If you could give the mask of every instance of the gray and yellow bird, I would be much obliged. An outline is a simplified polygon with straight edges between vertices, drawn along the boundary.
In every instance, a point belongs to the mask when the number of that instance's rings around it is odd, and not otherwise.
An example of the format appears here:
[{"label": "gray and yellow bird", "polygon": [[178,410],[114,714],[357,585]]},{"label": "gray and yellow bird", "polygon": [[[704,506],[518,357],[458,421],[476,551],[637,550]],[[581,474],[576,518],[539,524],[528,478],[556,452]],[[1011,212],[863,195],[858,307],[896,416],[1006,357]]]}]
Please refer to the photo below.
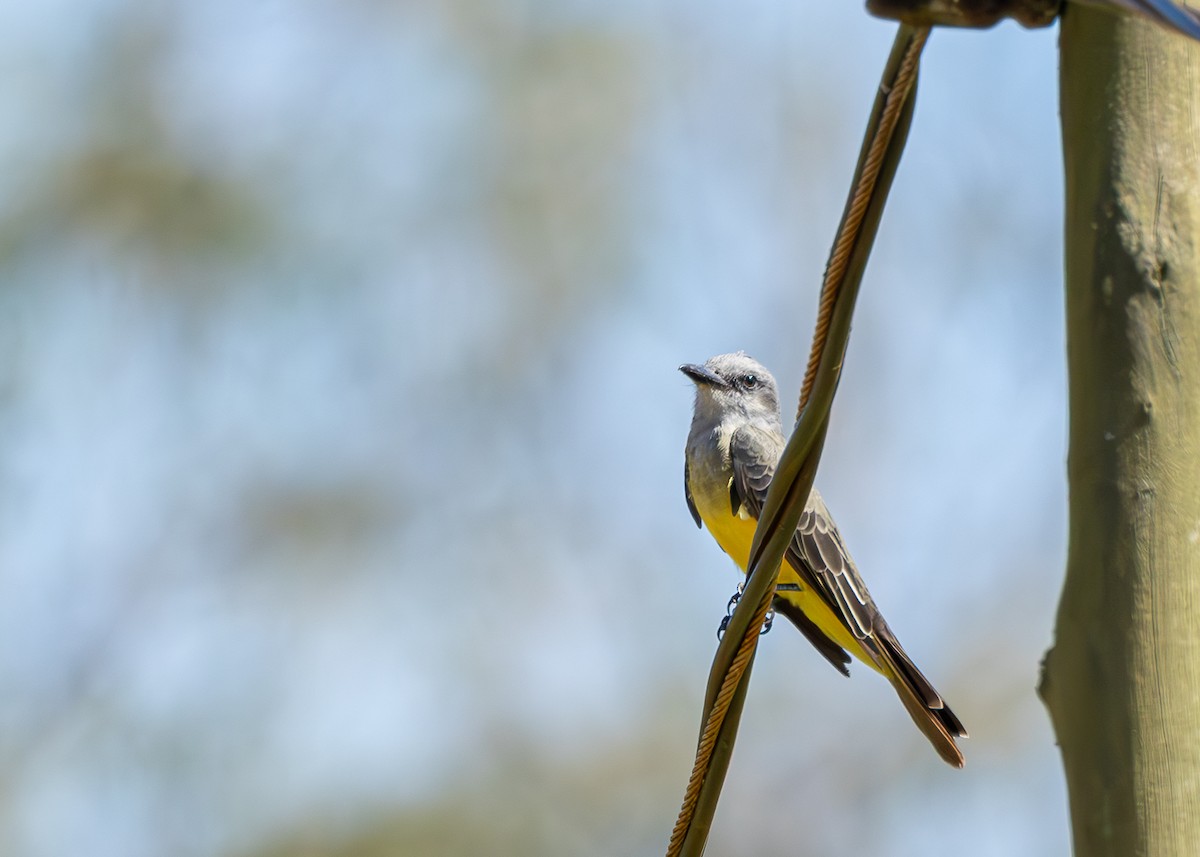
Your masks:
[{"label": "gray and yellow bird", "polygon": [[[959,720],[905,652],[874,603],[819,493],[813,489],[780,569],[774,609],[792,621],[822,655],[846,676],[851,654],[889,680],[913,720],[946,762],[960,768],[965,761],[954,739],[968,734]],[[702,365],[686,364],[679,368],[697,385],[694,411],[685,457],[685,490],[688,507],[698,526],[706,526],[720,546],[745,572],[756,522],[786,442],[782,427],[776,382],[767,369],[742,352],[715,356]]]}]

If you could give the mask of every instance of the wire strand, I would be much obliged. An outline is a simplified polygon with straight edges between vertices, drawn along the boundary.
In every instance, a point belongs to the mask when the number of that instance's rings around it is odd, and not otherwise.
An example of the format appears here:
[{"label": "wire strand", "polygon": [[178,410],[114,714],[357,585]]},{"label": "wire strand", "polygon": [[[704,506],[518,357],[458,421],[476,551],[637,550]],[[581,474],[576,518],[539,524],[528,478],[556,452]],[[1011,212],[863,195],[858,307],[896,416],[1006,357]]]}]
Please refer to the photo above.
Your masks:
[{"label": "wire strand", "polygon": [[[929,33],[929,27],[919,27],[913,32],[891,86],[884,93],[885,102],[837,234],[823,280],[813,344],[801,392],[797,422],[808,401],[826,350],[831,322],[854,249],[860,238],[867,211],[876,189],[883,161],[915,78],[921,52]],[[713,753],[728,713],[756,649],[764,619],[775,594],[776,581],[772,581],[756,611],[723,678],[706,718],[680,812],[670,838],[666,857],[681,857],[711,765]],[[698,849],[689,849],[689,854],[700,853]]]},{"label": "wire strand", "polygon": [[812,347],[803,382],[796,417],[798,421],[809,399],[820,362],[824,355],[832,313],[842,286],[852,251],[860,236],[861,228],[869,203],[874,193],[885,152],[915,78],[921,53],[930,31],[926,26],[916,31],[903,59],[894,84],[885,95],[887,100],[857,183],[854,188],[846,216],[839,231],[824,275]]},{"label": "wire strand", "polygon": [[764,599],[753,618],[725,677],[708,718],[698,746],[695,762],[685,793],[681,810],[671,836],[666,857],[678,857],[691,824],[712,753],[736,689],[755,650],[762,625],[774,594],[773,586],[768,598]]}]

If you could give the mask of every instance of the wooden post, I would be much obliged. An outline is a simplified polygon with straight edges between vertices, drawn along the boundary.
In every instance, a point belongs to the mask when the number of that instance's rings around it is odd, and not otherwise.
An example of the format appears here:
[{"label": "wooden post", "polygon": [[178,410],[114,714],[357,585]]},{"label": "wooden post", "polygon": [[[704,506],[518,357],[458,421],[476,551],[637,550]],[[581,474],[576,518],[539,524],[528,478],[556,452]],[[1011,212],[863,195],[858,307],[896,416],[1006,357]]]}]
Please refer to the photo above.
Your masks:
[{"label": "wooden post", "polygon": [[1200,46],[1139,19],[1070,3],[1063,17],[1061,39],[1061,111],[1066,179],[1066,303],[1070,415],[1068,568],[1058,612],[1055,642],[1045,661],[1039,690],[1050,712],[1063,758],[1070,798],[1074,850],[1077,857],[1192,857],[1200,853],[1200,264]]}]

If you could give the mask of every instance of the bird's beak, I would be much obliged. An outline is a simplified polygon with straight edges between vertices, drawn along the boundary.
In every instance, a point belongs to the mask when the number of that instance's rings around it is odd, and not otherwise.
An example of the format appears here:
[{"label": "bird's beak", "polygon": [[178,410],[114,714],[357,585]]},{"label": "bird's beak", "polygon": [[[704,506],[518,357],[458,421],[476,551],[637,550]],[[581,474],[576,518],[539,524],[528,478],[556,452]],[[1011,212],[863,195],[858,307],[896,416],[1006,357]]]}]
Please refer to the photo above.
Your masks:
[{"label": "bird's beak", "polygon": [[692,381],[698,385],[705,384],[720,387],[729,387],[728,381],[702,365],[690,364],[684,364],[679,367],[679,370],[689,377]]}]

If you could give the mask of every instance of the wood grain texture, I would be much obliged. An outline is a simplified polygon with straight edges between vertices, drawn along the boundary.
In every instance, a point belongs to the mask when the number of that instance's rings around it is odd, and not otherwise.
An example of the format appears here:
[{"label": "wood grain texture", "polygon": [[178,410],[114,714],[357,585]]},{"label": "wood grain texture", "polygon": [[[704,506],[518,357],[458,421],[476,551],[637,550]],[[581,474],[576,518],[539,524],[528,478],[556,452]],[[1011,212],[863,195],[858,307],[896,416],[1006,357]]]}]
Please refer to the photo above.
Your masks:
[{"label": "wood grain texture", "polygon": [[1061,106],[1066,176],[1066,289],[1070,413],[1068,569],[1057,618],[1055,643],[1045,660],[1040,689],[1051,715],[1067,774],[1075,855],[1168,857],[1200,854],[1200,503],[1200,149],[1200,46],[1129,17],[1072,5],[1064,16],[1061,40]]}]

